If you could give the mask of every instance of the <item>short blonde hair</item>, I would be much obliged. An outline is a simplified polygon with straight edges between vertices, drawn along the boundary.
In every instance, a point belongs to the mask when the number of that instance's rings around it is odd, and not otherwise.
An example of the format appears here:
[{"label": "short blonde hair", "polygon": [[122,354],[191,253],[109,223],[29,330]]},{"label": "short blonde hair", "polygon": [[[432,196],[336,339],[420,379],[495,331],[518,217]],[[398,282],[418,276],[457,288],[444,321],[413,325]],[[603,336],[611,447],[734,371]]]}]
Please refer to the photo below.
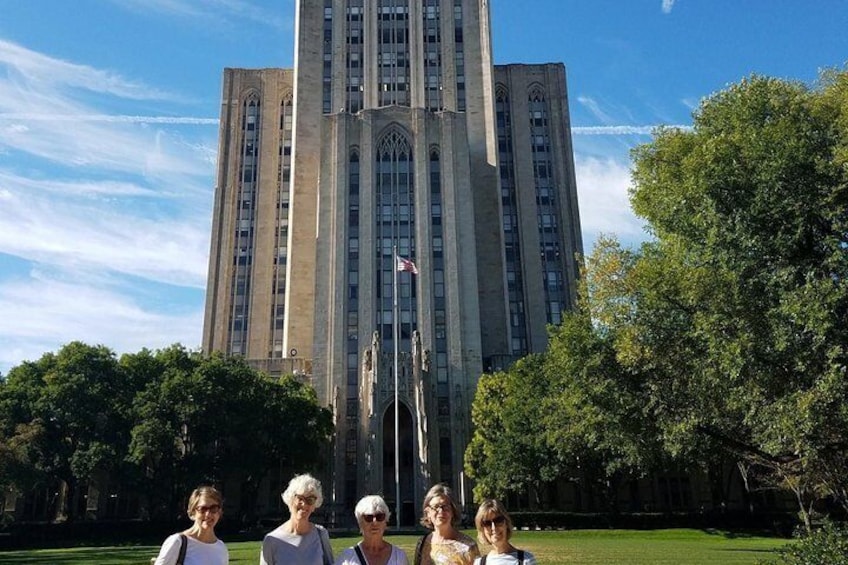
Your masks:
[{"label": "short blonde hair", "polygon": [[420,523],[428,529],[434,529],[434,526],[427,513],[430,503],[434,498],[441,497],[446,499],[450,505],[452,517],[451,520],[452,525],[455,526],[459,524],[461,520],[461,515],[460,510],[454,498],[452,489],[444,483],[439,483],[430,488],[424,499]]},{"label": "short blonde hair", "polygon": [[481,545],[486,544],[491,545],[486,534],[487,530],[482,524],[483,520],[491,519],[502,516],[505,520],[506,532],[506,539],[510,540],[514,528],[510,516],[501,502],[495,499],[486,499],[480,505],[476,514],[475,519],[478,541]]},{"label": "short blonde hair", "polygon": [[190,495],[187,506],[187,513],[189,518],[194,519],[194,514],[199,502],[202,497],[208,498],[223,509],[223,498],[220,492],[212,486],[199,486]]},{"label": "short blonde hair", "polygon": [[321,483],[316,478],[309,474],[305,473],[292,478],[282,495],[282,499],[287,506],[291,504],[295,495],[308,495],[312,494],[317,498],[313,508],[319,508],[323,502],[323,497]]},{"label": "short blonde hair", "polygon": [[363,515],[368,514],[373,514],[382,513],[386,515],[386,522],[391,518],[391,513],[384,499],[378,495],[368,495],[360,499],[355,508],[354,513],[358,523],[361,521]]}]

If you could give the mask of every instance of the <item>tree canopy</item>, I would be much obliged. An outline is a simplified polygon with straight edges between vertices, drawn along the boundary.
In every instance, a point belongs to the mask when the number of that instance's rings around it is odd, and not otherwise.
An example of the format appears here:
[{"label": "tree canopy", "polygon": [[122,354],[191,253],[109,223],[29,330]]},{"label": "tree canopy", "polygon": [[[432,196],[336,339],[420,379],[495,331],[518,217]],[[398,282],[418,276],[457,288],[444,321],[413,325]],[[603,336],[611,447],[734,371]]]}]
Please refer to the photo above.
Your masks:
[{"label": "tree canopy", "polygon": [[[643,218],[653,238],[636,249],[624,249],[611,237],[600,238],[585,268],[579,311],[570,317],[582,321],[587,340],[577,339],[568,321],[551,331],[549,351],[544,355],[548,382],[537,391],[554,401],[570,386],[579,392],[582,417],[564,421],[550,448],[569,444],[569,435],[579,434],[581,446],[602,455],[608,467],[618,461],[644,470],[652,458],[641,459],[642,447],[630,451],[627,427],[635,418],[659,440],[666,456],[705,464],[712,447],[719,446],[753,471],[760,481],[793,492],[805,517],[813,501],[828,498],[848,508],[848,382],[846,378],[848,335],[848,72],[827,70],[815,86],[754,75],[704,100],[695,112],[692,130],[659,128],[651,141],[633,150],[631,201],[635,213]],[[486,467],[485,461],[473,461],[469,474]],[[609,437],[607,453],[594,440]],[[629,416],[616,420],[616,407]]]},{"label": "tree canopy", "polygon": [[14,367],[0,384],[0,469],[6,483],[22,491],[39,484],[57,484],[64,490],[53,516],[74,519],[80,510],[73,502],[78,499],[76,488],[105,474],[143,492],[149,514],[168,518],[182,513],[181,499],[197,484],[232,482],[241,486],[241,514],[252,515],[259,484],[270,472],[305,470],[316,464],[333,428],[329,410],[319,407],[313,389],[289,376],[274,380],[248,366],[243,360],[215,355],[206,357],[177,345],[155,352],[144,350],[117,358],[108,348],[73,342],[37,360]]}]

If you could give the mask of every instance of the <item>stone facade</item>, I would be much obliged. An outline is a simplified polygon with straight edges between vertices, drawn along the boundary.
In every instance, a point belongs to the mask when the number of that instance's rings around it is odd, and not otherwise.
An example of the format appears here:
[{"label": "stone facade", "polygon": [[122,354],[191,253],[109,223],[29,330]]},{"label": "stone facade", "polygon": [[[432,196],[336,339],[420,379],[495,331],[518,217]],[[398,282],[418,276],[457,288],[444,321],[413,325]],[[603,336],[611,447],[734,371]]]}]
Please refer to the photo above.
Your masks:
[{"label": "stone facade", "polygon": [[[378,491],[401,510],[401,523],[414,523],[425,491],[433,482],[446,481],[470,501],[470,487],[462,475],[463,455],[470,436],[470,406],[480,373],[505,367],[517,357],[546,348],[545,326],[573,305],[581,242],[564,70],[562,64],[493,66],[487,1],[481,0],[317,0],[297,2],[296,69],[225,69],[219,156],[203,348],[241,355],[272,375],[293,372],[311,381],[322,403],[332,407],[336,420],[335,444],[324,476],[328,511],[346,514],[360,496]],[[396,254],[414,260],[419,274],[396,271]],[[396,501],[395,473],[399,479],[400,502]]]}]

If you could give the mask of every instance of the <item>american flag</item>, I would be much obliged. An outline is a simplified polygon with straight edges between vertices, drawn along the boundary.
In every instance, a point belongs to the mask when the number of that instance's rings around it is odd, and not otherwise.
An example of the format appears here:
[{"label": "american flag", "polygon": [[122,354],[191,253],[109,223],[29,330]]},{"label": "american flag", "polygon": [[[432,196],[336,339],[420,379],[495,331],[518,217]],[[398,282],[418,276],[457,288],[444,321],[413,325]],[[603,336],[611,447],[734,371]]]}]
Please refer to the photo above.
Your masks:
[{"label": "american flag", "polygon": [[402,257],[398,255],[396,256],[397,262],[397,271],[402,272],[410,272],[416,275],[420,274],[415,264],[411,259],[407,259]]}]

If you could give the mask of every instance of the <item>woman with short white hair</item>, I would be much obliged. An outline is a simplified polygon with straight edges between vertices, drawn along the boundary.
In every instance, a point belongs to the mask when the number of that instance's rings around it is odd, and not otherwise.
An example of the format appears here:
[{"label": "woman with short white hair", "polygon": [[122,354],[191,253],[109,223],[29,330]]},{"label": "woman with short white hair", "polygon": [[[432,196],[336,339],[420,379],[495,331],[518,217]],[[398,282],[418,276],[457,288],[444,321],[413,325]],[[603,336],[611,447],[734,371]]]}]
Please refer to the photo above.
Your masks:
[{"label": "woman with short white hair", "polygon": [[386,503],[382,497],[375,495],[369,495],[362,498],[357,504],[354,511],[363,538],[357,545],[344,550],[336,562],[336,565],[408,565],[408,560],[404,551],[384,540],[384,536],[391,513]]},{"label": "woman with short white hair", "polygon": [[321,483],[308,473],[293,477],[282,495],[283,502],[289,507],[290,518],[277,528],[267,534],[263,540],[260,557],[260,565],[333,565],[333,558],[327,530],[321,526],[310,522],[310,515],[323,504]]}]

